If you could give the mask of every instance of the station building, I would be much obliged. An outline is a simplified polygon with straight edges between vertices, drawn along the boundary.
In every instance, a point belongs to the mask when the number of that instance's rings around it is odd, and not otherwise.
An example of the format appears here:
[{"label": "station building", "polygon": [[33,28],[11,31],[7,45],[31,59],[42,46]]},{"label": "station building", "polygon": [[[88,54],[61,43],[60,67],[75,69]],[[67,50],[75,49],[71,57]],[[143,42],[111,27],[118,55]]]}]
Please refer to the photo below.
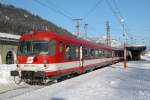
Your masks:
[{"label": "station building", "polygon": [[16,62],[16,57],[18,45],[19,41],[20,35],[16,35],[5,33],[0,33],[0,64],[15,64]]}]

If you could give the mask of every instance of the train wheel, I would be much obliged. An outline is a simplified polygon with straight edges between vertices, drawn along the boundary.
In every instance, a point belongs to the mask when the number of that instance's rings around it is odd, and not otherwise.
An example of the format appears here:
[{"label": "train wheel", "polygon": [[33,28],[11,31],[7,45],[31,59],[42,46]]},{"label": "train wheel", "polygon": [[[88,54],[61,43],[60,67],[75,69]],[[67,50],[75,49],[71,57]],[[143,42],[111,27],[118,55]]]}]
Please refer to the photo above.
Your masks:
[{"label": "train wheel", "polygon": [[19,76],[14,76],[14,81],[16,84],[20,84],[22,82],[22,78]]}]

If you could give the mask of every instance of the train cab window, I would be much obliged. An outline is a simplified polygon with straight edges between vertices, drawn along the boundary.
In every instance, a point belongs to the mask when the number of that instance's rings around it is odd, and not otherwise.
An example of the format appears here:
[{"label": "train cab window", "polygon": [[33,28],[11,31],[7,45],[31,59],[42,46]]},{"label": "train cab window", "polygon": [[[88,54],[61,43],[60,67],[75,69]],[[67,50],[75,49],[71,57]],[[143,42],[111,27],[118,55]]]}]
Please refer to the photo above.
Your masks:
[{"label": "train cab window", "polygon": [[56,41],[54,40],[49,41],[41,40],[39,41],[21,41],[19,45],[18,55],[33,55],[31,56],[38,55],[55,55],[56,45]]},{"label": "train cab window", "polygon": [[20,47],[18,51],[20,51],[17,53],[22,54],[26,54],[31,53],[31,42],[26,41],[25,43],[25,41],[21,41],[19,45],[19,47]]},{"label": "train cab window", "polygon": [[62,53],[63,51],[63,43],[61,41],[59,44],[59,52]]}]

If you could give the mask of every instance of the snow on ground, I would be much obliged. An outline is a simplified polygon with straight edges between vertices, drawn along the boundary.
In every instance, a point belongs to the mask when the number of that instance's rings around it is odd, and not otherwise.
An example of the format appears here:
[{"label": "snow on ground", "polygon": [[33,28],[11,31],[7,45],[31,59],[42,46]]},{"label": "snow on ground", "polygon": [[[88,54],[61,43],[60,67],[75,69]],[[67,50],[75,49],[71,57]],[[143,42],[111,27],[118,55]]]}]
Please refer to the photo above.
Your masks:
[{"label": "snow on ground", "polygon": [[150,54],[143,56],[141,56],[141,59],[148,61],[150,61]]},{"label": "snow on ground", "polygon": [[18,85],[14,82],[13,77],[10,76],[10,72],[11,70],[15,70],[16,68],[16,64],[0,64],[0,100],[5,100],[3,99],[14,97],[14,96],[22,94],[26,92],[32,91],[36,89],[43,87],[41,86],[31,86],[27,84],[26,85],[23,81],[22,83]]},{"label": "snow on ground", "polygon": [[150,62],[148,61],[134,61],[128,63],[128,69],[125,70],[123,67],[123,63],[119,63],[108,67],[102,68],[98,70],[85,74],[79,76],[68,80],[42,88],[35,91],[26,93],[22,95],[11,98],[10,100],[150,100]]},{"label": "snow on ground", "polygon": [[16,68],[16,64],[10,64],[12,65],[8,64],[10,65],[6,64],[0,64],[0,94],[8,91],[11,90],[23,87],[26,85],[24,84],[19,85],[15,84],[15,83],[13,79],[14,78],[10,76],[10,72],[11,70],[15,70]]}]

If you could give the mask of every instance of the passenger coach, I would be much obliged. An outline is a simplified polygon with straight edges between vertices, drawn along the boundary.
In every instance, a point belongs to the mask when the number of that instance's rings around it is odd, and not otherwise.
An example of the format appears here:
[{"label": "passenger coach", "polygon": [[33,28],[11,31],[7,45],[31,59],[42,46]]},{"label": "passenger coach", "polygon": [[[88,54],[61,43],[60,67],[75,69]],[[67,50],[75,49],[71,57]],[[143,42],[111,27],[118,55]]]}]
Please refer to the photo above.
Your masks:
[{"label": "passenger coach", "polygon": [[81,74],[87,71],[106,65],[113,64],[115,60],[115,62],[120,60],[120,56],[117,57],[116,55],[119,55],[119,52],[115,52],[113,48],[105,46],[105,45],[93,43],[93,42],[86,40],[67,35],[61,34],[57,34],[53,32],[34,32],[31,34],[25,34],[21,36],[18,50],[17,59],[17,68],[15,71],[11,71],[11,75],[15,77],[19,76],[21,80],[20,79],[19,84],[22,80],[27,81],[37,79],[42,81],[49,80],[56,80],[60,78],[65,75],[74,74]]}]

